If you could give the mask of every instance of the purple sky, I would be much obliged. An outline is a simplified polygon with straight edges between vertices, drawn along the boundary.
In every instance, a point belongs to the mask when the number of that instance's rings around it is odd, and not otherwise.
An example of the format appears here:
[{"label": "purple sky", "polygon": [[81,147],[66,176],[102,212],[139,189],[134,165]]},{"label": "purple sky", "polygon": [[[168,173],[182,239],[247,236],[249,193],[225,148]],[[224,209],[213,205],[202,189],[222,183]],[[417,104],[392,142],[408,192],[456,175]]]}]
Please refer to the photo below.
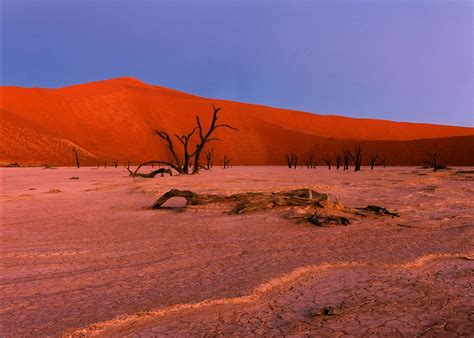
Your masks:
[{"label": "purple sky", "polygon": [[144,1],[2,0],[2,85],[56,87],[114,77],[131,76],[139,78],[148,83],[169,87],[200,95],[328,114],[396,120],[473,126],[473,1],[459,1],[233,1]]}]

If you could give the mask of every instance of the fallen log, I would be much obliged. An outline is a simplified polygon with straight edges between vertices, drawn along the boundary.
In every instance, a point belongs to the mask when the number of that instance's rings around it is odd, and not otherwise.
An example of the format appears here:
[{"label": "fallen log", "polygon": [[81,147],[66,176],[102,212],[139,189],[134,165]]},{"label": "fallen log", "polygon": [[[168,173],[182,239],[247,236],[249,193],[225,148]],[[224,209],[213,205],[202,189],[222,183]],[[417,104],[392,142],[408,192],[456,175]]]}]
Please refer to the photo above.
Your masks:
[{"label": "fallen log", "polygon": [[355,208],[358,210],[376,214],[381,215],[388,215],[394,217],[398,217],[401,215],[397,212],[393,212],[388,210],[388,209],[378,206],[372,205],[370,205],[364,208]]},{"label": "fallen log", "polygon": [[160,209],[164,203],[171,198],[176,197],[181,197],[186,199],[186,205],[198,205],[214,203],[234,203],[234,207],[231,212],[238,214],[256,211],[261,211],[271,209],[276,207],[291,206],[313,206],[322,207],[322,202],[328,200],[328,195],[324,194],[308,189],[301,189],[278,192],[252,192],[229,195],[199,194],[186,190],[172,189],[159,198],[152,206],[153,209]]},{"label": "fallen log", "polygon": [[128,167],[127,169],[129,173],[129,176],[135,177],[150,178],[154,178],[157,174],[161,174],[161,178],[162,176],[163,178],[165,173],[171,175],[169,176],[173,176],[172,173],[171,169],[160,168],[149,173],[140,173],[131,171]]},{"label": "fallen log", "polygon": [[374,215],[398,217],[399,213],[390,211],[386,208],[370,205],[365,208],[358,208],[354,209],[346,207],[339,202],[328,202],[328,195],[309,189],[300,189],[277,192],[251,192],[228,195],[206,194],[200,194],[187,190],[172,189],[161,196],[152,206],[153,209],[167,208],[163,206],[168,200],[175,198],[183,198],[186,200],[185,207],[222,203],[231,205],[229,210],[231,214],[241,214],[262,211],[279,208],[293,209],[293,213],[286,213],[284,217],[299,222],[308,222],[317,226],[346,226],[350,224],[352,219]]}]

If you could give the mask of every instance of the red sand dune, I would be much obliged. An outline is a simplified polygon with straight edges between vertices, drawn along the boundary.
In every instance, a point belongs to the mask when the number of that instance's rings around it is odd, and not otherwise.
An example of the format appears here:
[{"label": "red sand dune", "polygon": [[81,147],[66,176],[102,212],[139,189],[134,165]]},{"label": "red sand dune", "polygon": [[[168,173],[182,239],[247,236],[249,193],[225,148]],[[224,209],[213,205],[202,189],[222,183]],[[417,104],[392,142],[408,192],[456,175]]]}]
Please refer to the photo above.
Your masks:
[{"label": "red sand dune", "polygon": [[0,163],[18,162],[23,165],[74,165],[72,147],[79,147],[83,164],[95,165],[100,161],[137,162],[153,159],[167,159],[167,153],[161,141],[152,133],[152,129],[164,129],[170,132],[184,133],[195,126],[195,115],[199,114],[206,124],[210,120],[212,103],[221,107],[220,120],[239,128],[239,132],[220,130],[218,134],[223,140],[214,144],[218,163],[224,153],[230,154],[233,164],[283,164],[285,152],[297,152],[302,160],[308,151],[316,151],[318,157],[340,153],[344,147],[351,147],[357,142],[364,141],[367,161],[369,153],[376,152],[383,154],[390,165],[417,165],[422,163],[426,152],[437,151],[445,163],[455,165],[474,165],[474,128],[348,118],[339,116],[321,115],[222,100],[204,98],[169,89],[146,84],[133,78],[120,78],[54,89],[10,87],[1,87],[1,126]]}]

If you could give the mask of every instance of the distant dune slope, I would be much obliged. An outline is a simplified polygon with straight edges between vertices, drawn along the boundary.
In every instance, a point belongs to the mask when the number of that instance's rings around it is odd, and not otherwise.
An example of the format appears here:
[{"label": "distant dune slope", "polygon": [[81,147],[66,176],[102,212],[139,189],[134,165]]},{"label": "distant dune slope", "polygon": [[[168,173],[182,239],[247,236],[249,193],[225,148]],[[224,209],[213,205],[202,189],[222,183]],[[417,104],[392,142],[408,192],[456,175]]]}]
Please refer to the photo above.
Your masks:
[{"label": "distant dune slope", "polygon": [[1,87],[2,93],[0,104],[1,126],[0,163],[18,162],[24,165],[40,165],[45,163],[59,165],[74,165],[72,147],[79,148],[83,164],[94,165],[105,160],[123,162],[130,160],[134,163],[146,160],[168,158],[163,144],[152,133],[152,129],[162,129],[179,134],[189,130],[195,125],[195,115],[199,114],[205,123],[209,122],[212,104],[222,107],[220,120],[239,128],[239,133],[221,129],[218,134],[223,141],[215,143],[217,164],[225,153],[231,157],[233,163],[246,165],[283,164],[285,152],[298,152],[302,162],[308,152],[315,151],[319,158],[323,155],[335,156],[345,147],[352,147],[357,142],[364,142],[367,161],[369,153],[376,152],[383,154],[390,165],[420,165],[427,151],[438,151],[443,161],[449,164],[474,165],[474,128],[396,122],[321,115],[222,100],[204,98],[161,87],[149,85],[132,78],[118,78],[56,89]]}]

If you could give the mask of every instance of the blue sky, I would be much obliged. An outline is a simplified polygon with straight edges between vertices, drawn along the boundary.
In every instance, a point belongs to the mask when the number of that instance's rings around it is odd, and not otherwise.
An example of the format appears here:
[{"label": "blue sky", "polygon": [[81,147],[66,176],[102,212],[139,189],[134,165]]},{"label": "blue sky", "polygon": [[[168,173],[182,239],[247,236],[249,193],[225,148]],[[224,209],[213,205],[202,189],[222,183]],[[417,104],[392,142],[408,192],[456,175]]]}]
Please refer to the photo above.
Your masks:
[{"label": "blue sky", "polygon": [[473,2],[467,1],[224,1],[83,0],[2,0],[2,85],[57,87],[115,77],[132,76],[149,83],[177,89],[199,95],[301,110],[319,113],[407,121],[473,126]]}]

